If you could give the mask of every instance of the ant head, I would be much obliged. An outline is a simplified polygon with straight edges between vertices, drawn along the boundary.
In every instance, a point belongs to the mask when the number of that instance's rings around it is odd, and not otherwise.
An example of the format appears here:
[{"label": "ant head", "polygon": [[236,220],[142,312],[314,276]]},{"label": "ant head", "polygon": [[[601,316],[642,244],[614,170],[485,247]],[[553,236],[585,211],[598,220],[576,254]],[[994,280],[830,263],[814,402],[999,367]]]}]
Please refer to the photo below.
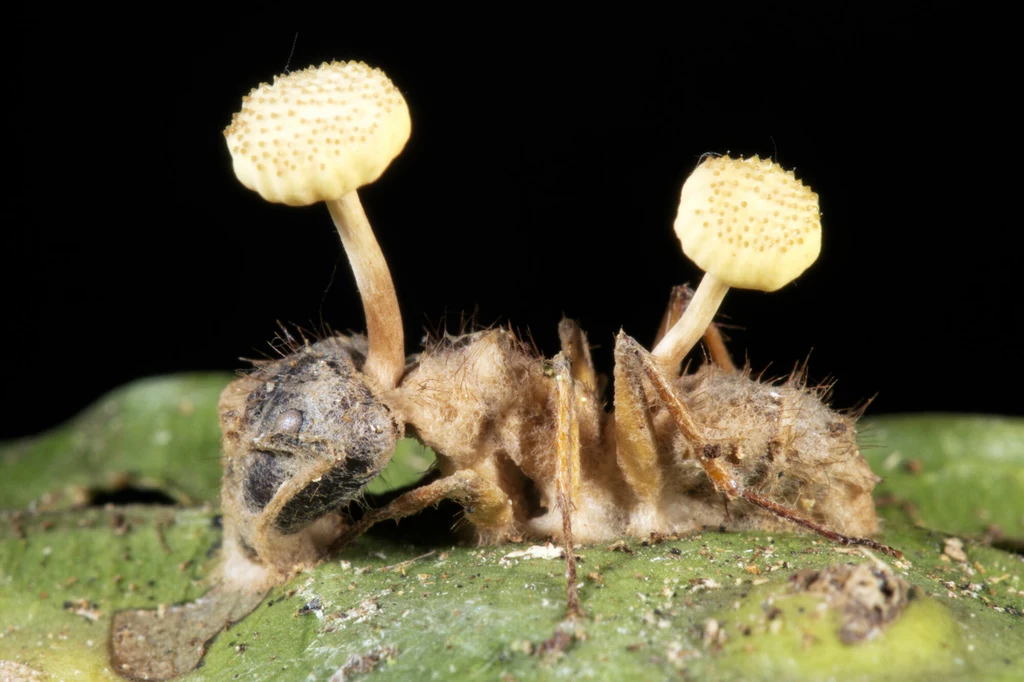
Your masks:
[{"label": "ant head", "polygon": [[[387,466],[403,427],[372,389],[361,369],[366,354],[363,339],[338,336],[296,348],[292,354],[274,361],[259,364],[254,372],[229,386],[221,400],[221,419],[225,437],[224,514],[233,513],[241,547],[257,562],[281,564],[272,554],[286,537],[298,535],[320,519],[330,515],[358,495],[365,485]],[[288,562],[296,559],[290,548]]]}]

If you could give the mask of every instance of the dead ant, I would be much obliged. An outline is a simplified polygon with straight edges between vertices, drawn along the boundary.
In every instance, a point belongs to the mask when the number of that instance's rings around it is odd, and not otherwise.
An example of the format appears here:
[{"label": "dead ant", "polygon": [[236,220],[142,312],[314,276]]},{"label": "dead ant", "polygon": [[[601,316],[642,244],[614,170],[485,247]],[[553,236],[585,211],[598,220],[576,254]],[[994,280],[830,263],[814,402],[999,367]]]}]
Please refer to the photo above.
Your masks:
[{"label": "dead ant", "polygon": [[[772,291],[797,277],[817,256],[821,243],[817,195],[769,160],[705,157],[684,184],[675,227],[686,254],[707,272],[697,290],[674,289],[652,352],[621,331],[614,342],[614,412],[607,412],[585,334],[574,321],[561,321],[561,352],[546,360],[508,329],[490,329],[431,341],[420,354],[406,358],[400,311],[388,268],[355,191],[377,178],[405,144],[411,127],[405,99],[383,73],[362,63],[333,63],[290,73],[252,91],[225,132],[237,176],[270,201],[296,205],[326,201],[355,275],[367,320],[367,336],[331,336],[315,342],[288,342],[282,358],[264,361],[225,388],[219,404],[223,441],[223,554],[213,590],[199,600],[161,611],[132,609],[115,614],[110,637],[113,668],[138,679],[166,679],[192,670],[202,658],[205,641],[258,606],[269,587],[312,565],[383,520],[404,518],[446,498],[460,502],[477,541],[486,545],[527,538],[554,538],[565,544],[568,620],[580,615],[573,544],[686,532],[708,527],[766,530],[800,526],[838,543],[864,545],[899,557],[899,552],[867,538],[879,527],[871,494],[877,480],[857,448],[853,416],[831,411],[798,371],[782,384],[765,383],[733,365],[713,317],[730,285]],[[412,435],[435,450],[441,476],[350,523],[341,511],[385,468],[402,434]],[[681,372],[680,363],[702,337],[710,360],[691,372]],[[568,634],[561,629],[547,646],[564,648]]]},{"label": "dead ant", "polygon": [[[390,275],[354,189],[379,177],[409,136],[409,115],[402,96],[381,71],[350,61],[294,72],[252,92],[225,133],[240,180],[270,200],[296,205],[326,200],[354,269],[368,321],[368,338],[340,336],[290,346],[287,356],[263,364],[225,389],[220,406],[225,458],[223,501],[229,548],[278,577],[312,564],[382,520],[403,518],[447,498],[461,502],[478,541],[489,545],[515,538],[557,538],[566,544],[570,613],[577,613],[572,543],[718,527],[761,529],[798,525],[837,542],[896,552],[864,537],[878,530],[871,492],[877,480],[856,447],[854,418],[831,411],[798,375],[779,385],[760,382],[733,365],[712,318],[729,286],[775,290],[795,278],[816,258],[821,245],[817,195],[769,160],[705,157],[684,186],[676,227],[686,253],[708,272],[697,290],[675,289],[652,353],[621,331],[615,342],[614,412],[606,412],[584,332],[569,319],[560,323],[561,352],[550,360],[538,356],[507,329],[491,329],[431,342],[420,354],[406,359],[400,316]],[[397,441],[406,431],[436,451],[442,476],[347,525],[338,511],[386,466]],[[679,363],[702,336],[713,362],[681,375]]]}]

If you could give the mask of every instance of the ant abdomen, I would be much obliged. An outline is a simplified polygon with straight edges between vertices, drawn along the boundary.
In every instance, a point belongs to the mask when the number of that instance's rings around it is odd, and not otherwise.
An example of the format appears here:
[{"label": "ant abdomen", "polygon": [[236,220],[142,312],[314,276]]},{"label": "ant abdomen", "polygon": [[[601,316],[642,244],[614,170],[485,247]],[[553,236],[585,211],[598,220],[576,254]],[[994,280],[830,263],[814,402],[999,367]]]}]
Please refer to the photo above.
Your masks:
[{"label": "ant abdomen", "polygon": [[293,349],[293,353],[277,360],[259,363],[253,372],[233,382],[222,394],[219,408],[224,439],[224,467],[223,504],[230,533],[242,554],[251,562],[283,571],[318,560],[340,529],[339,509],[358,495],[365,485],[385,467],[405,427],[379,397],[360,369],[366,353],[361,337],[336,336]]},{"label": "ant abdomen", "polygon": [[[681,377],[678,386],[695,416],[704,424],[708,439],[719,444],[721,455],[742,485],[838,532],[862,536],[875,534],[879,525],[870,493],[878,480],[858,449],[854,419],[830,409],[817,389],[807,386],[799,374],[782,383],[761,383],[744,372],[726,371],[712,365],[704,365],[695,373]],[[723,524],[736,528],[787,527],[787,522],[741,501],[731,506],[727,517],[718,493],[704,485],[704,496],[693,490],[686,495],[691,503],[703,497],[710,512],[720,514]],[[698,482],[702,473],[695,460],[691,467]]]}]

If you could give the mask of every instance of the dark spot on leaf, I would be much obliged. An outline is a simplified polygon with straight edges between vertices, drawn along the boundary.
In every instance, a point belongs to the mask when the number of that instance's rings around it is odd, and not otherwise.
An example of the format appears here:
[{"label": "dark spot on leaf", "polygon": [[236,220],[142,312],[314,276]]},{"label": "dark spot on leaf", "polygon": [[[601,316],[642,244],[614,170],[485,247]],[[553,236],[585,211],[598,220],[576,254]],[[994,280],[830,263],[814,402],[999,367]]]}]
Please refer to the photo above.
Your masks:
[{"label": "dark spot on leaf", "polygon": [[322,603],[319,597],[315,597],[302,606],[298,611],[298,615],[307,615],[307,614],[322,610]]},{"label": "dark spot on leaf", "polygon": [[992,546],[1003,551],[1024,556],[1024,538],[1018,537],[999,537],[992,540]]},{"label": "dark spot on leaf", "polygon": [[97,489],[89,491],[89,505],[95,507],[103,507],[109,504],[117,506],[134,504],[171,506],[177,504],[176,500],[165,492],[155,488],[149,488],[141,486],[130,485],[109,490]]},{"label": "dark spot on leaf", "polygon": [[573,639],[571,635],[562,629],[558,629],[551,638],[541,643],[535,650],[535,655],[544,657],[557,656],[563,653],[572,643]]}]

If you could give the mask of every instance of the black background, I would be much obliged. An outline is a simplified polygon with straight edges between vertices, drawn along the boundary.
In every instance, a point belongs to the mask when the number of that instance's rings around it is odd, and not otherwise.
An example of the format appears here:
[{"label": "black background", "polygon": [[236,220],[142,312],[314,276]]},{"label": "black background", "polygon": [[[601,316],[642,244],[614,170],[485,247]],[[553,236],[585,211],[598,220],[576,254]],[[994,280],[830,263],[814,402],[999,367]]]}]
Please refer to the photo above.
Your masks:
[{"label": "black background", "polygon": [[11,133],[23,154],[8,170],[20,179],[4,206],[6,396],[1,436],[22,436],[59,423],[116,385],[147,375],[196,370],[235,370],[240,356],[262,356],[280,321],[345,330],[363,327],[359,299],[325,207],[272,206],[236,182],[221,131],[252,86],[290,66],[294,69],[332,59],[360,59],[383,68],[405,93],[412,113],[413,138],[379,182],[360,193],[395,278],[411,352],[427,328],[457,331],[464,312],[483,325],[511,322],[549,355],[558,350],[556,326],[563,311],[588,330],[599,369],[610,373],[612,336],[620,327],[649,345],[672,284],[699,281],[700,273],[681,253],[671,227],[681,184],[704,152],[773,156],[821,195],[824,235],[822,257],[797,282],[773,294],[732,290],[722,309],[735,357],[780,375],[811,354],[811,377],[837,377],[834,404],[846,407],[877,394],[869,413],[944,411],[1022,414],[1020,229],[1022,214],[1018,124],[1004,94],[1020,76],[989,31],[1001,20],[940,9],[744,13],[731,9],[719,17],[633,17],[623,5],[596,29],[584,15],[558,25],[548,16],[397,15],[368,29],[347,14],[297,26],[270,12],[257,31],[161,17],[127,30],[89,14],[58,29],[38,16],[19,27],[10,98],[19,126]]}]

